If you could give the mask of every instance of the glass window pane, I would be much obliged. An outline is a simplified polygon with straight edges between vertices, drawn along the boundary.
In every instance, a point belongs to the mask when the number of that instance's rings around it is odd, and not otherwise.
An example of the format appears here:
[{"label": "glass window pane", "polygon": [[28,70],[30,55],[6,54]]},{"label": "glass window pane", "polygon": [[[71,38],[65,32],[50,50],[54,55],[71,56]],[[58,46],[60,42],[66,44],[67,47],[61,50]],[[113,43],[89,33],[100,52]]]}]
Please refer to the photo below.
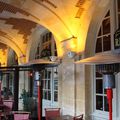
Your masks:
[{"label": "glass window pane", "polygon": [[48,91],[48,100],[51,100],[51,91]]},{"label": "glass window pane", "polygon": [[105,19],[102,24],[103,26],[103,35],[110,33],[110,18],[106,19]]},{"label": "glass window pane", "polygon": [[52,78],[51,77],[51,71],[48,71],[48,79]]},{"label": "glass window pane", "polygon": [[104,98],[104,109],[105,111],[109,111],[108,101],[106,95]]},{"label": "glass window pane", "polygon": [[45,70],[45,80],[47,77],[47,70]]},{"label": "glass window pane", "polygon": [[51,87],[50,80],[48,80],[48,89],[52,88]]},{"label": "glass window pane", "polygon": [[119,13],[118,18],[119,26],[118,26],[120,29],[120,15]]},{"label": "glass window pane", "polygon": [[116,0],[118,1],[118,10],[120,13],[120,0]]},{"label": "glass window pane", "polygon": [[44,91],[44,92],[45,97],[43,98],[47,99],[47,91]]},{"label": "glass window pane", "polygon": [[102,79],[97,79],[96,82],[96,93],[100,93],[99,94],[101,93],[102,95],[103,91],[103,86]]},{"label": "glass window pane", "polygon": [[52,37],[52,33],[50,31],[49,33],[49,39],[51,40]]},{"label": "glass window pane", "polygon": [[[56,50],[57,49],[56,44],[54,46],[56,47],[54,49]],[[55,42],[54,41],[54,43],[55,43]]]},{"label": "glass window pane", "polygon": [[56,91],[54,91],[54,101],[58,101],[58,92]]},{"label": "glass window pane", "polygon": [[58,90],[58,80],[54,80],[54,90]]},{"label": "glass window pane", "polygon": [[96,44],[96,53],[101,52],[102,52],[102,38],[98,38]]},{"label": "glass window pane", "polygon": [[111,42],[110,35],[106,36],[104,36],[103,39],[103,51],[106,51],[111,50]]},{"label": "glass window pane", "polygon": [[98,34],[98,36],[101,36],[101,26]]},{"label": "glass window pane", "polygon": [[56,50],[54,54],[55,54],[56,57],[57,55],[57,51]]},{"label": "glass window pane", "polygon": [[98,96],[97,94],[96,99],[96,109],[99,110],[103,110],[103,97],[102,96]]},{"label": "glass window pane", "polygon": [[47,81],[46,80],[44,81],[45,89],[47,89]]},{"label": "glass window pane", "polygon": [[105,88],[104,90],[104,94],[107,94],[107,90]]},{"label": "glass window pane", "polygon": [[98,72],[96,72],[96,77],[102,77],[102,74]]}]

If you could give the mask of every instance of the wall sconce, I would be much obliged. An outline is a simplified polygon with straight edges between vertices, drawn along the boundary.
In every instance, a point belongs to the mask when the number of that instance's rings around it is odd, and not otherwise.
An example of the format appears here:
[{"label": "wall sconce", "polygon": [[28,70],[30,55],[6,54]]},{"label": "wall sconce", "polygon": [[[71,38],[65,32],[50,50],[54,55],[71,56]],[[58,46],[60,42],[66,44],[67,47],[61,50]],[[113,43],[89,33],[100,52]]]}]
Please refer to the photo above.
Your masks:
[{"label": "wall sconce", "polygon": [[51,56],[49,57],[52,62],[56,62],[57,58],[57,56]]},{"label": "wall sconce", "polygon": [[50,57],[50,61],[55,62],[61,63],[62,61],[62,59],[56,56],[50,56],[49,59]]},{"label": "wall sconce", "polygon": [[72,51],[68,51],[67,54],[69,58],[74,58],[76,56],[76,52]]}]

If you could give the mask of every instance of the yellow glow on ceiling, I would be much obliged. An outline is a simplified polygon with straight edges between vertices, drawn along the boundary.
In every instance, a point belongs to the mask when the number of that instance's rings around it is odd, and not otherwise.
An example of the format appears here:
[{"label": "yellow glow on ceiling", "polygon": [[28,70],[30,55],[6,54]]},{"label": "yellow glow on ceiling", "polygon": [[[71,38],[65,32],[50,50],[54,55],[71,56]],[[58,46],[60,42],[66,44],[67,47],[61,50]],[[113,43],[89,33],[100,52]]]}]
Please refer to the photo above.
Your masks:
[{"label": "yellow glow on ceiling", "polygon": [[61,57],[63,56],[63,51],[62,47],[60,43],[60,41],[56,40],[57,52],[58,56]]},{"label": "yellow glow on ceiling", "polygon": [[78,38],[74,38],[70,40],[67,47],[68,47],[68,49],[72,51],[76,51],[77,49],[76,50],[77,46],[77,43],[76,45],[77,39]]},{"label": "yellow glow on ceiling", "polygon": [[7,59],[6,54],[6,50],[4,50],[4,53],[2,49],[0,49],[0,62],[2,66],[5,66],[6,64]]}]

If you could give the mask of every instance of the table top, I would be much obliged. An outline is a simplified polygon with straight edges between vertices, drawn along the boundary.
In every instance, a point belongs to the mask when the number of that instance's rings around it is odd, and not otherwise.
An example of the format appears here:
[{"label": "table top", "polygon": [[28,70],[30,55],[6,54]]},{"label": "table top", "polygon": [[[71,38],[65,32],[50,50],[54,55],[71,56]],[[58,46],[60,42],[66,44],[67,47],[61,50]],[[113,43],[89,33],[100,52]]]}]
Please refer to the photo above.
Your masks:
[{"label": "table top", "polygon": [[30,114],[30,112],[24,111],[12,111],[13,114]]},{"label": "table top", "polygon": [[73,116],[67,115],[62,115],[62,116],[51,118],[49,119],[52,120],[73,120]]}]

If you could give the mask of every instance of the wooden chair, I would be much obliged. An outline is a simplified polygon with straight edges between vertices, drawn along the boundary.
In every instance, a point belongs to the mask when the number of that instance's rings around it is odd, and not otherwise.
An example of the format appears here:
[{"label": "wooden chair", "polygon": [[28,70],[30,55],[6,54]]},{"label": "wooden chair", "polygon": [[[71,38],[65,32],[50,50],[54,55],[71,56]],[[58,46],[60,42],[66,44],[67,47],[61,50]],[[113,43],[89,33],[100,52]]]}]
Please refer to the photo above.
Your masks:
[{"label": "wooden chair", "polygon": [[76,116],[73,117],[73,120],[83,120],[83,114]]},{"label": "wooden chair", "polygon": [[30,112],[18,111],[17,111],[13,113],[14,117],[14,120],[30,120]]},{"label": "wooden chair", "polygon": [[53,118],[61,116],[60,115],[60,108],[45,108],[45,116],[46,120],[50,120],[50,118]]}]

